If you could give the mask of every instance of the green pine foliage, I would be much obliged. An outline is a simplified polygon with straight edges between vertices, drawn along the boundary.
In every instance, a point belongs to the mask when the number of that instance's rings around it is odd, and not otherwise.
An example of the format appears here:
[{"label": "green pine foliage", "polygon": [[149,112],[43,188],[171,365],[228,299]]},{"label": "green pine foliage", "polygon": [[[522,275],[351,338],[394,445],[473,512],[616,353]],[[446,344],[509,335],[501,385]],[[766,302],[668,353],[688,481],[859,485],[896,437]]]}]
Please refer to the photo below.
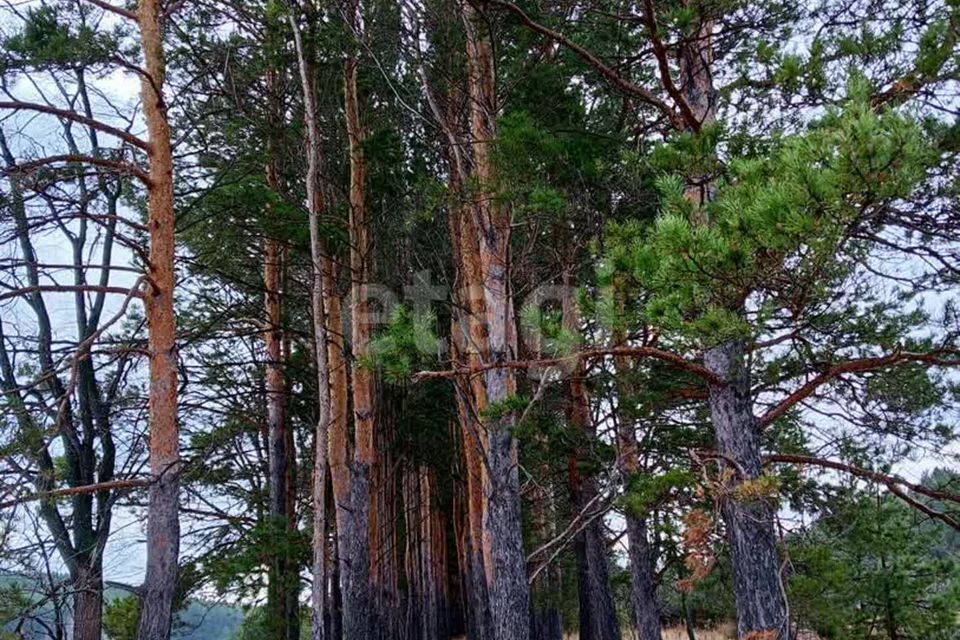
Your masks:
[{"label": "green pine foliage", "polygon": [[857,492],[836,500],[810,531],[789,545],[789,556],[793,572],[788,583],[792,602],[798,613],[822,638],[866,639],[878,636],[951,640],[960,636],[960,623],[956,615],[960,605],[960,568],[954,556],[934,554],[937,540],[944,535],[944,525],[930,526],[915,512],[895,498]]},{"label": "green pine foliage", "polygon": [[[829,303],[837,288],[845,284],[856,264],[853,257],[866,249],[849,240],[851,231],[868,220],[873,211],[899,199],[909,197],[936,158],[916,121],[892,111],[875,113],[862,97],[852,97],[842,109],[832,109],[805,134],[779,140],[767,154],[729,161],[703,214],[696,214],[683,191],[683,176],[665,172],[657,181],[662,211],[650,228],[640,233],[629,225],[612,229],[613,246],[600,274],[608,282],[622,270],[649,292],[644,316],[650,323],[707,345],[727,339],[754,337],[765,330],[763,320],[799,304],[811,308]],[[678,146],[668,147],[650,161],[657,167],[685,166],[684,158],[701,156],[705,149],[689,149],[682,138]],[[748,301],[757,308],[757,322],[749,322],[738,310]]]}]

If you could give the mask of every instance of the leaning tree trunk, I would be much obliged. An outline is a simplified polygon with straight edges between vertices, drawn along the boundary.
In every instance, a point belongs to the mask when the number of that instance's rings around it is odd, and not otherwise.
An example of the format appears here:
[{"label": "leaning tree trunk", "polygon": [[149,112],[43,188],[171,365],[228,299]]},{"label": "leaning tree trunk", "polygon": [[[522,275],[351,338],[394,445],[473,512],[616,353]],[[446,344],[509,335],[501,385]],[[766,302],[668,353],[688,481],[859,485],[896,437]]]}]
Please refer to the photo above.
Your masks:
[{"label": "leaning tree trunk", "polygon": [[146,288],[145,303],[148,327],[149,371],[149,460],[152,479],[149,492],[147,532],[147,562],[137,634],[138,640],[165,640],[169,638],[177,579],[180,529],[178,513],[180,460],[177,418],[177,353],[173,299],[175,279],[174,268],[174,219],[171,139],[162,92],[165,78],[162,26],[162,10],[159,0],[140,0],[138,16],[146,73],[141,80],[141,98],[150,143],[148,148],[149,178],[147,213],[150,244],[148,270],[151,285]]},{"label": "leaning tree trunk", "polygon": [[[479,247],[487,341],[481,347],[481,356],[486,363],[506,362],[516,358],[516,330],[510,290],[509,253],[510,220],[508,212],[497,199],[492,143],[496,138],[497,105],[494,63],[488,23],[478,14],[473,4],[466,1],[462,4],[466,32],[467,74],[470,103],[470,126],[474,165],[473,178],[476,184],[471,210],[477,234],[473,240]],[[483,548],[494,640],[527,640],[529,636],[529,594],[522,535],[517,443],[512,434],[516,419],[515,413],[506,409],[506,405],[516,394],[516,381],[513,371],[505,366],[486,369],[482,376],[484,398],[481,402],[489,408],[503,409],[485,420],[482,428],[486,431],[484,496],[486,503],[483,519]]]},{"label": "leaning tree trunk", "polygon": [[[782,583],[777,552],[773,507],[764,500],[740,500],[731,493],[723,499],[722,511],[730,547],[739,636],[773,631],[779,640],[788,640],[790,634],[785,590]],[[706,351],[703,364],[722,382],[710,385],[709,394],[710,413],[719,452],[735,466],[733,485],[755,479],[762,473],[758,423],[753,414],[749,372],[745,363],[745,347],[740,341],[726,341]],[[701,127],[714,124],[716,109],[716,92],[713,82],[712,20],[703,20],[680,47],[680,68],[684,97]],[[695,208],[695,220],[700,224],[711,224],[704,207],[712,197],[713,186],[709,176],[695,176],[684,192]]]}]

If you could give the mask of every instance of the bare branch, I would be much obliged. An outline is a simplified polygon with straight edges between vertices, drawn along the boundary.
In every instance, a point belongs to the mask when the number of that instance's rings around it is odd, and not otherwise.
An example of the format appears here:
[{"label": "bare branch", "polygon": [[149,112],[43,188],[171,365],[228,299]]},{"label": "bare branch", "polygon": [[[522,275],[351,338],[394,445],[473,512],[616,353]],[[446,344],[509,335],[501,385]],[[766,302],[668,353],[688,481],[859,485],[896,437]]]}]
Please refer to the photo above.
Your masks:
[{"label": "bare branch", "polygon": [[843,463],[809,456],[779,454],[769,456],[765,459],[765,463],[780,463],[810,465],[839,471],[885,485],[889,491],[912,507],[934,519],[939,520],[960,532],[960,523],[955,518],[948,514],[937,510],[908,494],[904,489],[908,489],[913,492],[933,499],[960,504],[960,495],[948,493],[910,482],[898,476],[884,474]]},{"label": "bare branch", "polygon": [[57,293],[84,292],[100,292],[120,294],[135,297],[142,298],[143,294],[136,290],[123,287],[110,286],[104,287],[92,285],[40,285],[20,288],[0,294],[0,300],[9,299],[35,293],[42,293],[46,292]]},{"label": "bare branch", "polygon": [[556,358],[493,362],[470,366],[456,366],[452,369],[435,371],[422,371],[413,375],[413,382],[429,379],[442,379],[465,375],[471,376],[495,369],[526,369],[576,363],[578,359],[593,360],[611,356],[651,358],[668,362],[677,368],[693,374],[710,383],[718,384],[722,382],[717,376],[704,367],[688,360],[681,355],[651,347],[613,347],[613,348],[590,350]]},{"label": "bare branch", "polygon": [[0,510],[8,508],[31,501],[55,499],[83,494],[95,493],[105,491],[133,489],[149,486],[150,481],[146,479],[127,479],[125,480],[116,480],[49,491],[36,493],[0,503]]},{"label": "bare branch", "polygon": [[931,365],[948,366],[960,365],[960,359],[951,359],[943,357],[957,354],[950,350],[936,350],[929,353],[904,352],[899,350],[884,356],[856,359],[833,365],[797,389],[759,419],[759,424],[762,429],[785,414],[793,407],[815,393],[820,387],[845,374],[867,372],[904,362],[923,362]]},{"label": "bare branch", "polygon": [[61,118],[80,123],[102,132],[116,137],[136,147],[145,151],[149,150],[149,144],[133,134],[69,110],[54,107],[42,104],[17,101],[0,101],[0,110],[20,111],[25,110],[51,114]]},{"label": "bare branch", "polygon": [[103,0],[85,0],[88,2],[100,8],[130,20],[136,21],[137,17],[135,13],[124,8],[116,6]]},{"label": "bare branch", "polygon": [[149,177],[147,173],[135,165],[130,163],[80,154],[63,154],[20,163],[1,172],[4,176],[16,173],[32,171],[40,167],[58,163],[79,164],[88,164],[113,170],[118,173],[130,175],[136,177],[149,187]]},{"label": "bare branch", "polygon": [[816,457],[790,454],[775,454],[766,457],[765,462],[770,463],[780,463],[810,465],[841,471],[855,476],[864,478],[888,486],[893,484],[905,487],[916,493],[938,500],[952,502],[960,504],[960,495],[950,493],[930,488],[919,484],[913,483],[899,476],[885,474],[844,463]]},{"label": "bare branch", "polygon": [[637,99],[656,108],[669,118],[674,127],[683,130],[685,122],[666,102],[652,92],[624,78],[589,51],[580,45],[568,39],[564,35],[545,26],[533,20],[518,6],[505,0],[488,0],[489,3],[505,9],[512,13],[525,25],[532,30],[547,37],[570,50],[596,71],[617,90],[626,95]]}]

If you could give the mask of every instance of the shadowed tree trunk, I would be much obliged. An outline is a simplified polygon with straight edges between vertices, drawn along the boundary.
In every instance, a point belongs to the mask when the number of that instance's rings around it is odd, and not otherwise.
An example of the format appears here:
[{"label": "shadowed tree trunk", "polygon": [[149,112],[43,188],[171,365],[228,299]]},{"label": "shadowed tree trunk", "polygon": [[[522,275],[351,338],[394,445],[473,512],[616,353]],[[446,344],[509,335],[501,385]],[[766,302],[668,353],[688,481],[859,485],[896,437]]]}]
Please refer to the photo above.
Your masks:
[{"label": "shadowed tree trunk", "polygon": [[697,640],[695,630],[695,624],[693,618],[692,609],[686,592],[681,592],[681,600],[683,611],[685,628],[689,640]]},{"label": "shadowed tree trunk", "polygon": [[174,224],[172,158],[170,134],[162,90],[165,78],[162,25],[162,9],[158,0],[140,0],[138,17],[146,74],[141,79],[141,98],[149,139],[149,181],[147,211],[150,246],[148,271],[150,282],[145,298],[150,359],[149,372],[149,461],[152,480],[149,493],[147,532],[147,558],[140,617],[137,633],[138,640],[165,640],[169,638],[178,571],[179,538],[180,534],[178,509],[180,452],[177,419],[177,353],[173,299],[175,281],[174,266]]},{"label": "shadowed tree trunk", "polygon": [[[724,500],[722,510],[730,550],[738,623],[738,636],[743,637],[755,632],[774,631],[778,640],[789,639],[786,598],[781,579],[772,506],[764,500],[739,500],[730,493]],[[743,342],[728,341],[708,349],[704,355],[704,364],[721,382],[709,386],[709,404],[711,419],[719,452],[738,467],[733,480],[734,485],[759,478],[762,468],[759,425],[753,413],[750,379]],[[712,78],[713,49],[712,45],[713,21],[702,19],[680,47],[680,77],[685,99],[701,126],[713,124],[716,116],[716,92]],[[712,186],[707,176],[695,177],[684,193],[697,209],[700,224],[710,224],[703,207],[712,198]]]},{"label": "shadowed tree trunk", "polygon": [[440,515],[435,507],[435,475],[425,467],[408,464],[404,467],[403,482],[403,492],[406,538],[405,563],[408,591],[406,634],[407,640],[440,640],[448,637],[448,625],[446,619],[446,605],[447,599],[445,538]]},{"label": "shadowed tree trunk", "polygon": [[[630,601],[632,617],[639,640],[661,640],[661,625],[658,600],[656,594],[656,584],[653,553],[649,542],[646,518],[628,511],[624,515],[625,520],[631,581]],[[640,471],[634,413],[629,407],[635,392],[630,382],[631,364],[629,358],[617,357],[614,359],[618,400],[616,437],[618,452],[618,469],[625,487]],[[621,345],[625,344],[625,337],[620,331],[614,334],[614,344]]]},{"label": "shadowed tree trunk", "polygon": [[[619,640],[620,632],[607,565],[607,548],[602,533],[602,517],[595,517],[575,536],[574,547],[578,575],[579,631],[580,640]],[[591,450],[596,440],[596,427],[590,414],[589,400],[584,383],[585,369],[579,358],[574,364],[566,386],[567,403],[566,410],[566,422],[576,433],[575,438],[587,450],[587,459],[593,459]],[[570,453],[568,478],[573,516],[592,517],[590,505],[598,495],[597,479],[590,470],[585,475],[581,468],[584,458],[578,448]],[[571,293],[572,286],[569,270],[565,273],[562,306],[562,322],[565,330],[575,336],[581,333],[579,313]]]},{"label": "shadowed tree trunk", "polygon": [[399,571],[397,531],[398,524],[397,466],[394,455],[394,441],[396,430],[395,417],[403,414],[401,390],[380,386],[375,404],[377,429],[375,434],[377,455],[372,470],[370,488],[370,519],[369,524],[371,565],[370,569],[371,591],[377,621],[375,631],[376,637],[385,640],[399,637],[402,622],[399,586]]},{"label": "shadowed tree trunk", "polygon": [[[563,640],[563,622],[559,608],[561,600],[561,578],[560,571],[556,563],[550,562],[530,584],[530,640]],[[530,489],[528,496],[530,513],[531,535],[534,545],[538,547],[551,541],[556,537],[556,526],[557,512],[554,497],[553,483],[536,482]]]},{"label": "shadowed tree trunk", "polygon": [[[292,441],[287,422],[282,317],[283,249],[278,241],[267,237],[264,243],[264,269],[266,328],[264,334],[266,361],[265,389],[267,398],[268,459],[269,465],[269,516],[272,526],[284,536],[290,530],[293,517],[290,493],[293,488],[290,449]],[[269,627],[277,637],[295,640],[298,635],[297,596],[299,592],[299,581],[288,544],[280,544],[273,548],[268,590]],[[268,186],[273,190],[279,189],[275,168],[271,161],[266,170]]]},{"label": "shadowed tree trunk", "polygon": [[103,577],[99,561],[94,561],[91,565],[78,569],[72,586],[75,590],[73,610],[73,640],[101,640],[103,601]]}]

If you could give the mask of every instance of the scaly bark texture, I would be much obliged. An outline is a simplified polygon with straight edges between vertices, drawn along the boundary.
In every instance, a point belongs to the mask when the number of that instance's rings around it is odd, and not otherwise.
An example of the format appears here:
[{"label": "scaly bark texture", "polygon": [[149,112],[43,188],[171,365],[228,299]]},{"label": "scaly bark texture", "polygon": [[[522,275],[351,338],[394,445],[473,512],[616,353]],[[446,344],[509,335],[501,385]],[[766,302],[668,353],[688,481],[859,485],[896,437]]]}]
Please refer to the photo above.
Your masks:
[{"label": "scaly bark texture", "polygon": [[[371,596],[369,515],[371,470],[376,458],[374,435],[374,374],[361,364],[368,354],[370,335],[367,299],[367,280],[369,272],[371,246],[365,205],[365,160],[362,146],[364,134],[360,119],[357,80],[358,59],[352,49],[344,61],[344,96],[350,166],[349,211],[351,298],[351,353],[353,358],[352,381],[352,395],[354,426],[354,449],[349,464],[349,487],[345,503],[338,502],[337,514],[343,605],[344,639],[349,640],[366,640],[374,636],[373,600]],[[345,20],[354,37],[361,38],[361,24],[358,1],[348,0],[345,9]]]},{"label": "scaly bark texture", "polygon": [[753,414],[748,373],[745,366],[743,343],[728,342],[707,351],[703,363],[724,382],[710,386],[709,406],[719,452],[737,464],[734,474],[743,473],[743,477],[735,477],[730,484],[731,494],[724,498],[722,508],[730,551],[738,620],[738,635],[743,638],[753,632],[774,631],[785,640],[789,635],[785,595],[782,583],[776,545],[773,507],[765,500],[737,499],[731,491],[740,483],[758,478],[762,470],[758,423]]},{"label": "scaly bark texture", "polygon": [[[746,637],[753,633],[774,632],[778,640],[788,640],[790,634],[785,591],[782,584],[777,550],[773,508],[764,501],[739,500],[731,491],[724,499],[722,511],[731,553],[739,637]],[[753,412],[749,372],[746,366],[744,344],[729,340],[707,350],[704,355],[704,365],[723,382],[710,385],[708,402],[718,450],[742,470],[743,477],[734,477],[730,490],[740,483],[758,478],[762,467],[759,426]],[[716,116],[716,93],[712,78],[713,49],[712,44],[713,21],[703,19],[680,47],[680,75],[685,99],[701,125],[712,125]],[[684,194],[697,207],[699,224],[711,224],[702,208],[712,198],[712,185],[703,177],[696,176]]]},{"label": "scaly bark texture", "polygon": [[[467,621],[470,637],[489,638],[491,633],[490,607],[483,550],[483,518],[485,501],[483,491],[487,471],[483,463],[483,453],[486,447],[486,436],[479,419],[479,413],[486,405],[483,381],[477,376],[457,380],[457,406],[462,447],[466,506],[465,511],[466,520],[463,539],[463,581],[466,587]],[[475,365],[481,362],[476,346],[484,344],[487,330],[481,321],[484,312],[479,255],[472,218],[459,199],[454,199],[449,220],[454,258],[457,268],[455,294],[460,311],[453,319],[451,328],[453,348],[452,359],[462,364]],[[450,162],[450,190],[461,197],[463,190],[461,162]],[[455,140],[451,146],[460,144]]]},{"label": "scaly bark texture", "polygon": [[[477,243],[482,283],[486,340],[480,347],[480,359],[488,363],[508,361],[516,357],[516,329],[509,282],[510,213],[496,199],[497,179],[492,154],[492,143],[496,137],[497,106],[494,65],[489,25],[470,2],[463,2],[462,7],[466,36],[468,93],[470,101],[470,127],[473,156],[473,179],[475,184],[470,213],[474,223],[474,234],[465,240]],[[516,418],[513,411],[504,410],[504,404],[516,395],[515,373],[509,368],[493,367],[482,374],[482,397],[474,397],[474,407],[481,417],[486,443],[482,442],[485,470],[482,545],[494,640],[528,639],[529,635],[529,595],[522,538],[517,444],[511,433]]]},{"label": "scaly bark texture", "polygon": [[169,638],[177,578],[180,530],[178,512],[180,457],[177,417],[177,348],[173,299],[175,279],[174,266],[174,242],[173,171],[171,141],[162,89],[165,79],[161,6],[159,0],[141,0],[137,14],[146,72],[141,79],[141,98],[149,139],[149,181],[147,211],[150,246],[148,272],[150,280],[145,299],[150,359],[149,370],[149,459],[152,482],[149,493],[147,532],[147,558],[140,617],[137,633],[138,640],[165,640]]},{"label": "scaly bark texture", "polygon": [[[327,498],[326,493],[329,432],[331,420],[330,355],[328,348],[328,310],[332,305],[325,304],[325,288],[331,277],[325,239],[321,236],[319,220],[324,211],[324,201],[320,181],[321,157],[321,137],[317,117],[314,52],[305,50],[302,35],[295,17],[291,16],[291,23],[300,74],[304,106],[304,120],[306,131],[306,155],[307,159],[306,192],[309,223],[311,264],[312,268],[311,299],[313,322],[315,363],[317,373],[318,411],[314,442],[314,462],[312,495],[313,517],[313,543],[311,604],[312,608],[311,636],[313,640],[325,640],[330,622],[327,588],[328,581],[327,534]],[[317,18],[309,1],[306,6],[309,33],[315,28]],[[339,322],[339,305],[337,305],[337,319]]]}]

